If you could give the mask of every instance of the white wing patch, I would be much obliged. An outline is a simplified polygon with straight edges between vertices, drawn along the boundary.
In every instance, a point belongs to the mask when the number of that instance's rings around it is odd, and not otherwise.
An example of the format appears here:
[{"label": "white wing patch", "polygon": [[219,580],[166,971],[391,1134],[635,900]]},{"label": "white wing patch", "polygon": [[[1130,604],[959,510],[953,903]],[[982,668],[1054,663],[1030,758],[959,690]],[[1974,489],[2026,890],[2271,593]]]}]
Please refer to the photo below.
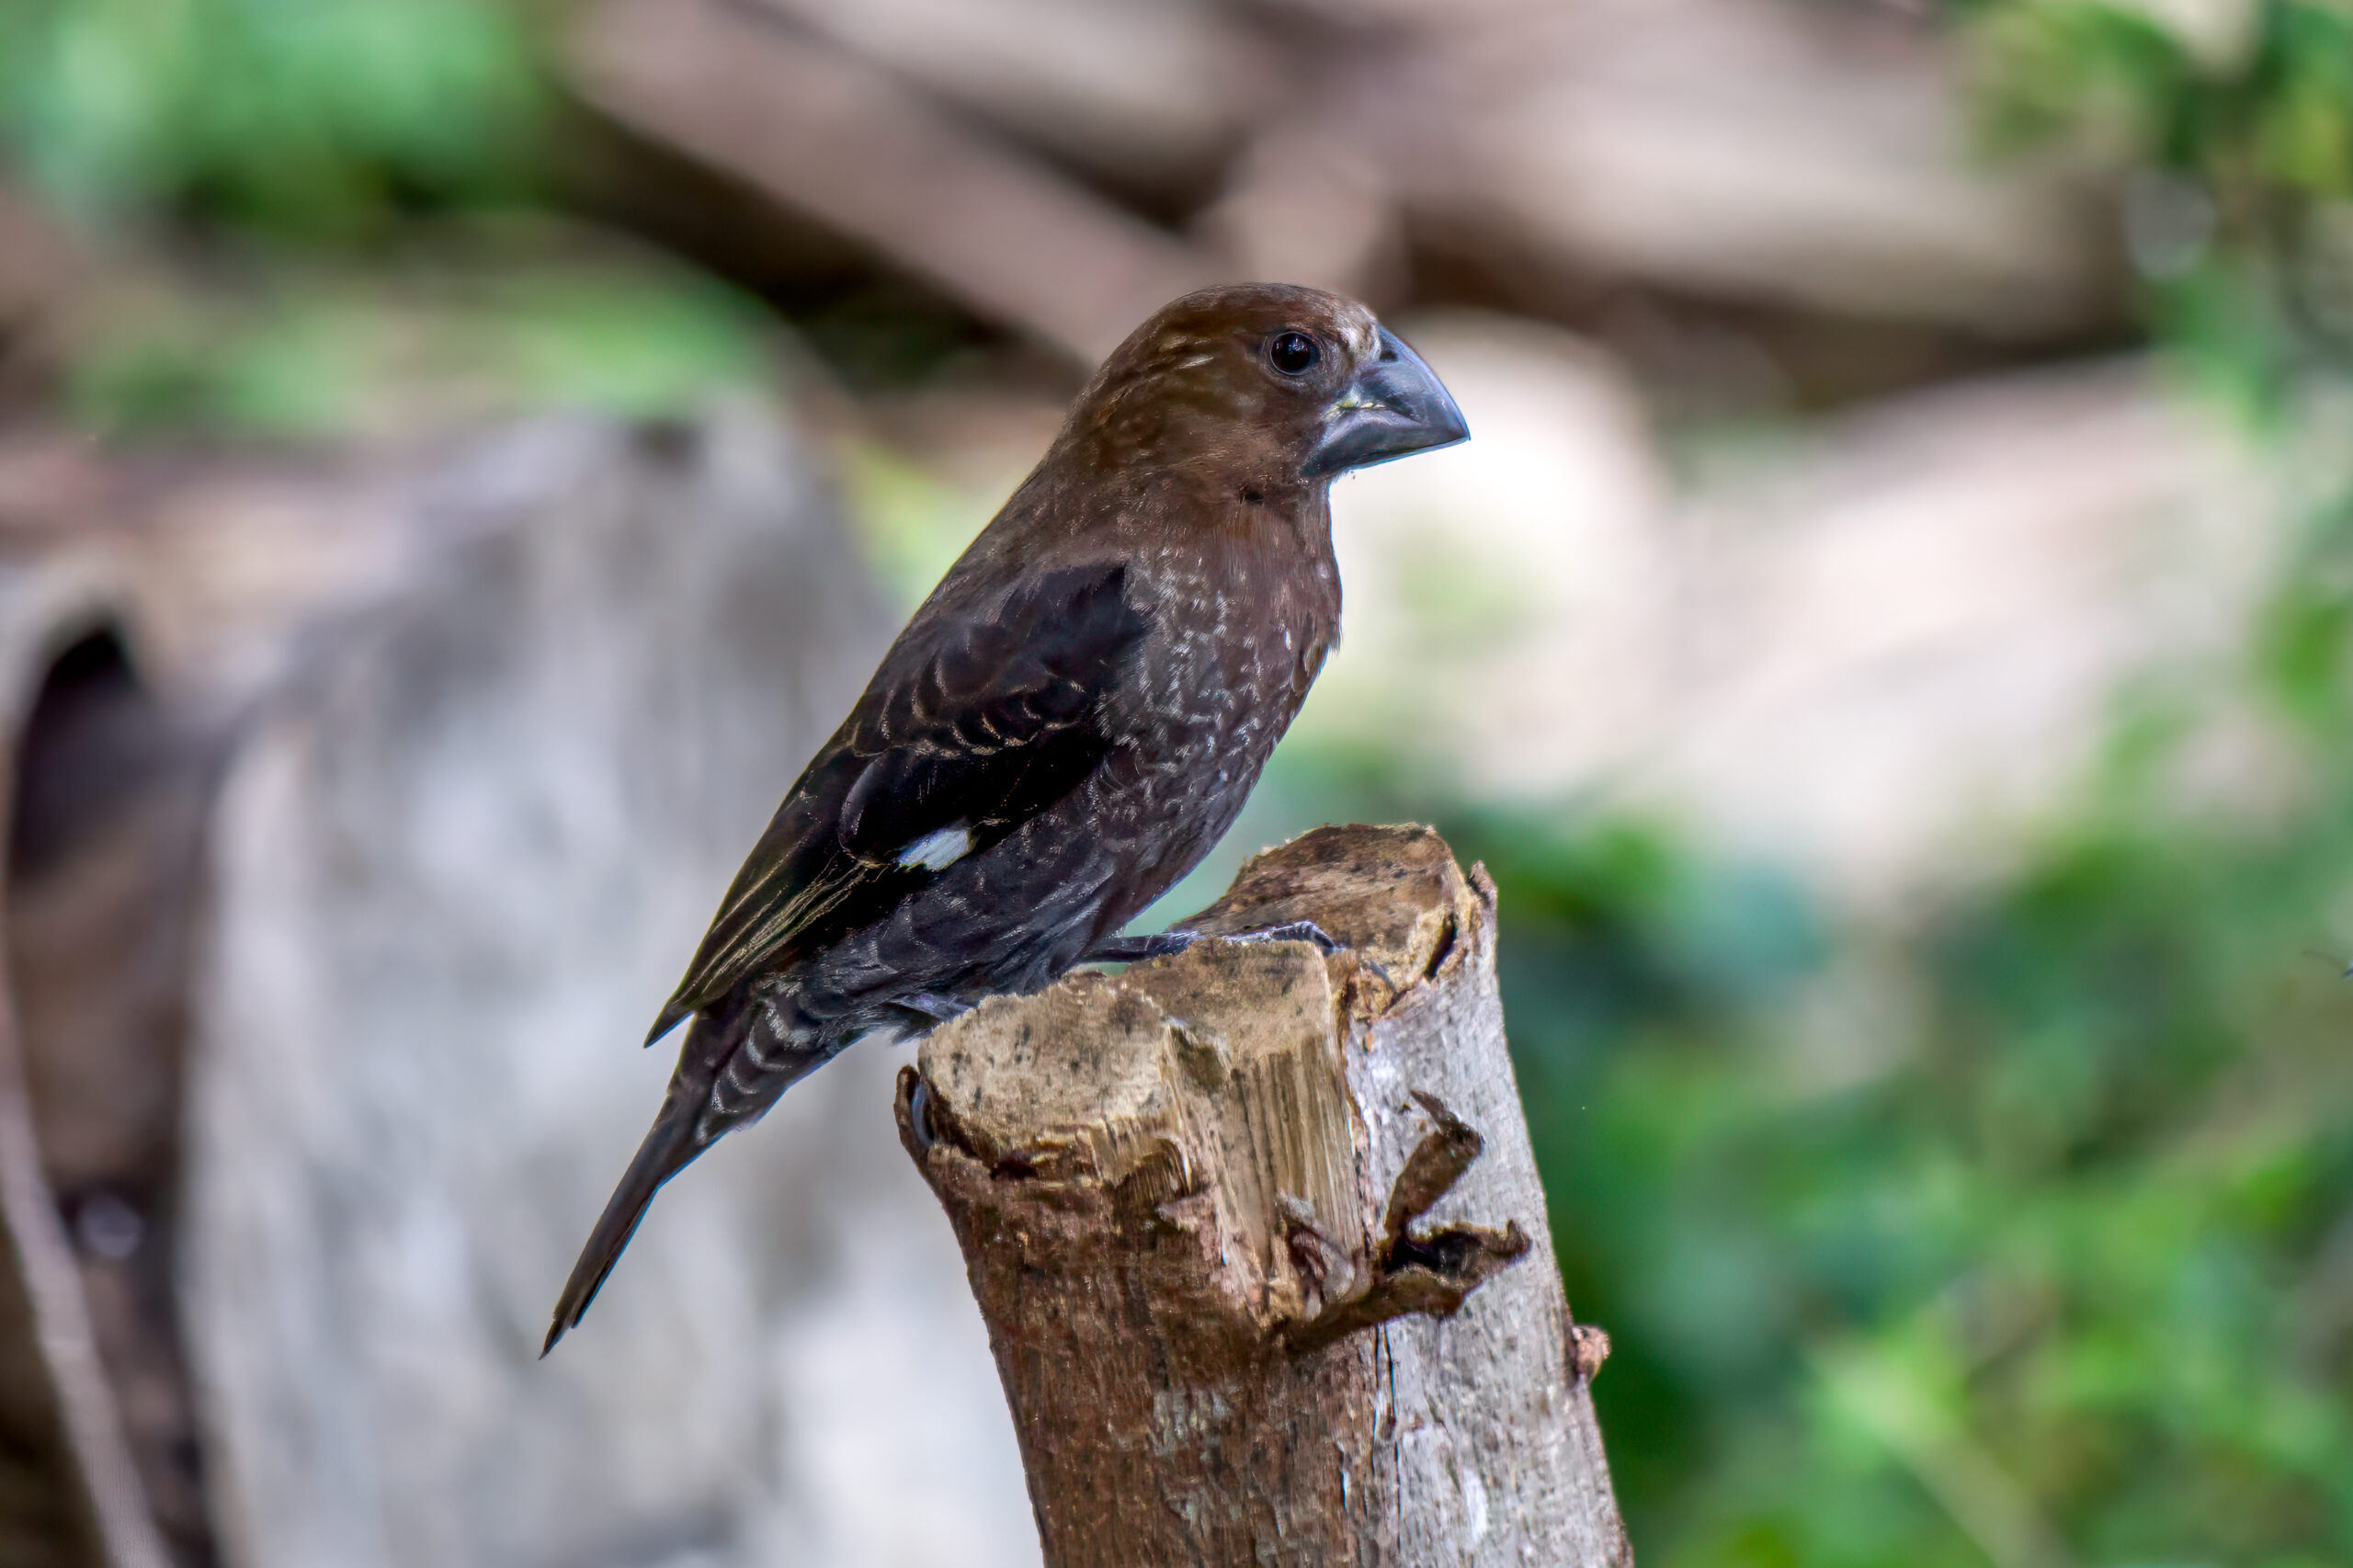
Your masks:
[{"label": "white wing patch", "polygon": [[956,824],[934,832],[906,846],[896,857],[897,865],[906,868],[920,868],[937,872],[942,870],[970,852],[972,835],[965,825]]}]

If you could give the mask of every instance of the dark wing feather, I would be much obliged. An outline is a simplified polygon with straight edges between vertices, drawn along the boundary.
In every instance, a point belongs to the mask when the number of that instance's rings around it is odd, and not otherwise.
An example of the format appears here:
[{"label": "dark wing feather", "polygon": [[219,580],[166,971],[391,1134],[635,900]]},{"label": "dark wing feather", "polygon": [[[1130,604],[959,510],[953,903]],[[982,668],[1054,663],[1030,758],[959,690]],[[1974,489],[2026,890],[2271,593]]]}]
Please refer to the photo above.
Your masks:
[{"label": "dark wing feather", "polygon": [[977,854],[1078,785],[1108,747],[1102,701],[1147,630],[1143,616],[1127,601],[1125,567],[1115,564],[1050,573],[1019,587],[992,617],[913,625],[889,655],[847,722],[802,774],[738,875],[688,972],[649,1034],[649,1044],[688,1015],[714,1005],[751,976],[780,966],[882,914],[938,873],[900,862],[906,849],[942,829],[964,828]]}]

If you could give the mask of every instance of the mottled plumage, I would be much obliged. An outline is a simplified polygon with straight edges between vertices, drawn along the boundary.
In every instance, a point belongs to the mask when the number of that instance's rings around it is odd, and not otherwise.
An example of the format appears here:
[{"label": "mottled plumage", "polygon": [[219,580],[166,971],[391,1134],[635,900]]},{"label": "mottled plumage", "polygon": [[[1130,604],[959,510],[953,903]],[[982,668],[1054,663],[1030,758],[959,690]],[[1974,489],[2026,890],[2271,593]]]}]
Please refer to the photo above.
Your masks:
[{"label": "mottled plumage", "polygon": [[1043,460],[916,611],[841,728],[810,763],[753,850],[648,1042],[692,1018],[663,1109],[586,1244],[555,1312],[549,1346],[583,1313],[661,1184],[721,1136],[756,1119],[795,1081],[870,1028],[926,1023],[992,994],[1039,989],[1092,953],[1199,860],[1231,824],[1337,637],[1342,599],[1326,504],[1330,478],[1344,470],[1462,438],[1461,418],[1434,376],[1359,304],[1316,290],[1245,285],[1188,295],[1147,321],[1097,370]]}]

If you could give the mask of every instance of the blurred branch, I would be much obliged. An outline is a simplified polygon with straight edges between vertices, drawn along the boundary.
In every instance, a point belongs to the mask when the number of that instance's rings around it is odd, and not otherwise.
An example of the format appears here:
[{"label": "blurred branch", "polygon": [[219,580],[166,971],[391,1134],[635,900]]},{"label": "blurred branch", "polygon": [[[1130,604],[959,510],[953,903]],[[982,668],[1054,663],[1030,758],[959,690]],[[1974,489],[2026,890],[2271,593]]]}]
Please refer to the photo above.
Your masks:
[{"label": "blurred branch", "polygon": [[5,176],[0,176],[0,386],[25,356],[27,344],[38,345],[57,314],[73,278],[74,259],[69,243]]},{"label": "blurred branch", "polygon": [[776,200],[830,224],[990,317],[1015,324],[1089,365],[1117,345],[1135,322],[1169,298],[1213,278],[1217,270],[1207,256],[1094,197],[1039,162],[953,119],[875,69],[763,11],[721,0],[614,0],[592,12],[571,41],[571,82],[588,102],[634,130],[739,177]]},{"label": "blurred branch", "polygon": [[0,326],[44,301],[53,291],[63,286],[68,265],[65,243],[20,192],[6,179],[0,177]]},{"label": "blurred branch", "polygon": [[1152,0],[738,0],[797,24],[1018,142],[1125,189],[1194,189],[1225,160],[1254,114],[1270,97],[1291,102],[1297,84],[1245,15],[1223,4]]}]

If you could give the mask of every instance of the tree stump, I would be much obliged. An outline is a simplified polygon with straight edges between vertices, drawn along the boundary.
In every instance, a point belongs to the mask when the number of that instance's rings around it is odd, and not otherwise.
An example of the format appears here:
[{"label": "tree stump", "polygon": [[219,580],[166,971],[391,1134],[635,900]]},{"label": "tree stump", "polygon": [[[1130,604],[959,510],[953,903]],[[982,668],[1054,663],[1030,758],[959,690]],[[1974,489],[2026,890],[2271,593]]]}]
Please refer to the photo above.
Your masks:
[{"label": "tree stump", "polygon": [[1327,957],[1308,942],[1202,942],[1182,955],[1111,974],[1083,971],[1037,996],[994,999],[934,1032],[899,1084],[901,1137],[953,1222],[1015,1418],[1048,1568],[1308,1563],[1618,1565],[1631,1563],[1586,1386],[1607,1342],[1569,1318],[1505,1038],[1495,970],[1495,894],[1481,869],[1467,877],[1427,828],[1322,829],[1251,861],[1224,898],[1185,926],[1217,936],[1310,920],[1344,946]]}]

